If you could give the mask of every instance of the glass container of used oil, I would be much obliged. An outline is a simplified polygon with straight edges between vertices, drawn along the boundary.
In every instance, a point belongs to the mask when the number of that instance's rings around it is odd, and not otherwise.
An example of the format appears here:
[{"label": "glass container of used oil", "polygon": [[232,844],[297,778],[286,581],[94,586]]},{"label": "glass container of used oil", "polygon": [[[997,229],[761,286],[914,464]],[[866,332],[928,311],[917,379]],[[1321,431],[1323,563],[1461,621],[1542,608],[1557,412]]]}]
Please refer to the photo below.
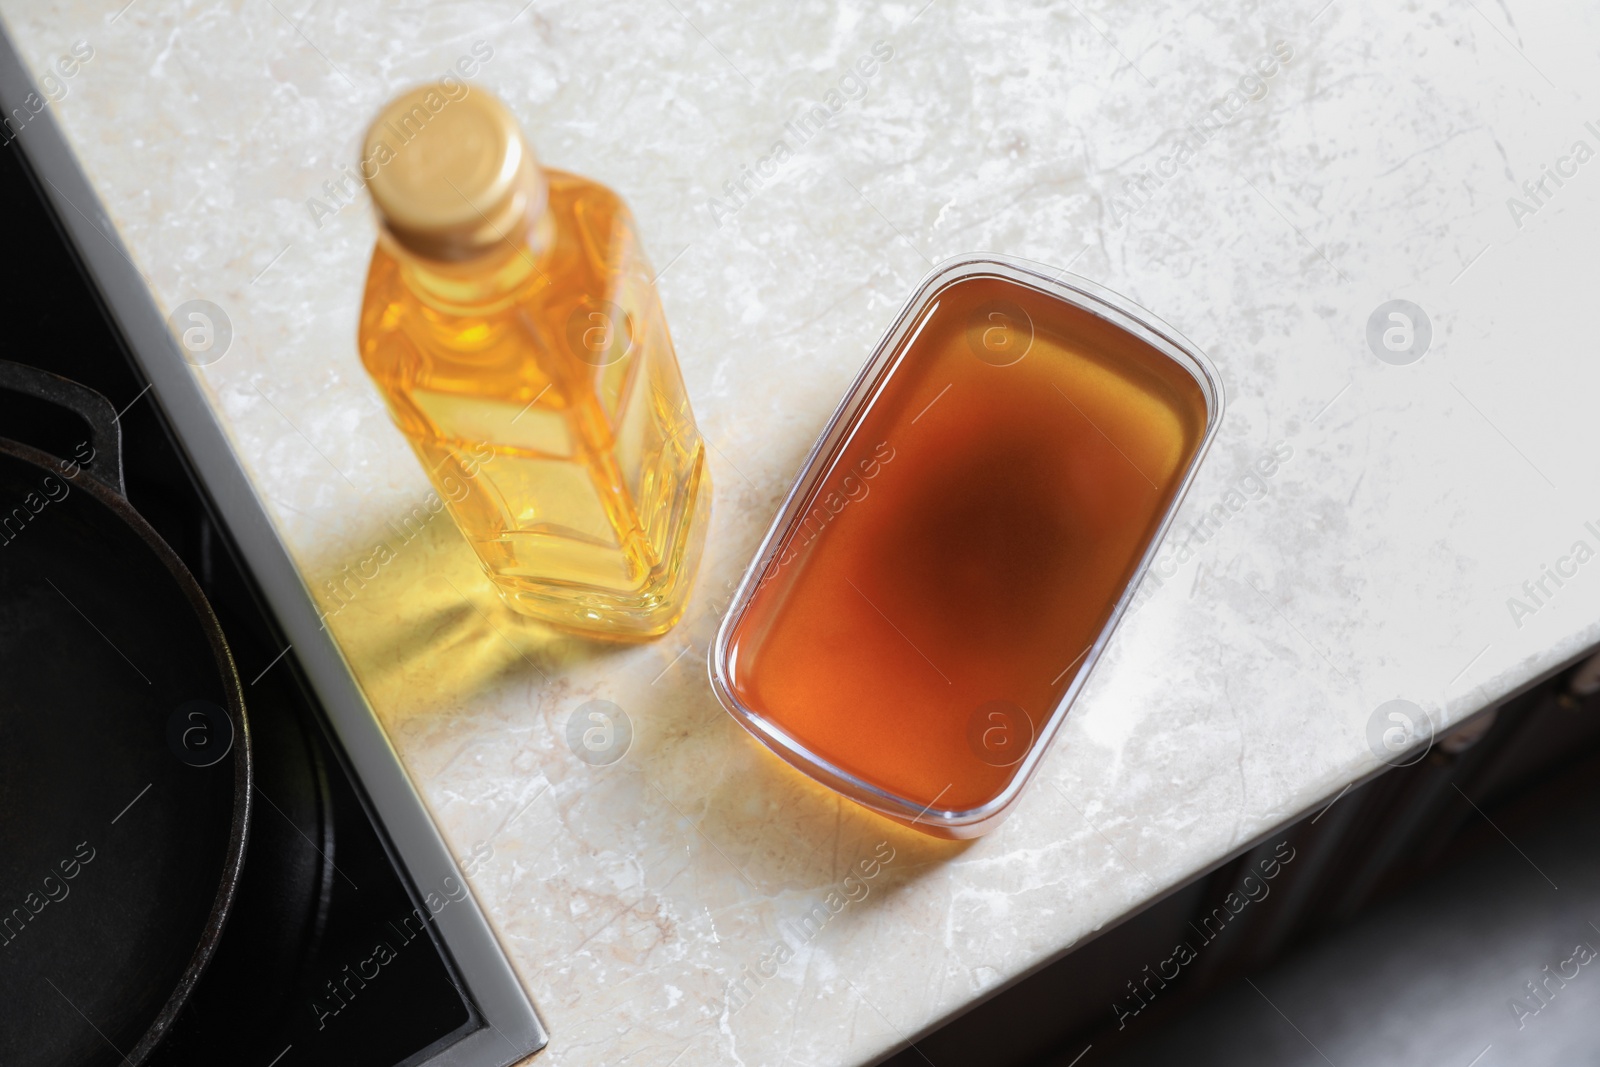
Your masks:
[{"label": "glass container of used oil", "polygon": [[381,222],[361,315],[359,344],[364,365],[488,575],[511,608],[559,627],[602,637],[638,639],[662,634],[681,617],[701,552],[711,495],[704,444],[694,421],[652,277],[626,206],[607,186],[538,165],[511,112],[484,90],[442,85],[419,86],[388,103],[366,134],[360,166]]},{"label": "glass container of used oil", "polygon": [[868,808],[935,836],[967,838],[991,831],[1019,796],[1132,599],[1222,417],[1221,384],[1205,355],[1147,312],[1088,281],[997,255],[973,255],[944,262],[918,288],[825,429],[746,574],[710,654],[713,687],[728,710],[761,741],[798,769]]}]

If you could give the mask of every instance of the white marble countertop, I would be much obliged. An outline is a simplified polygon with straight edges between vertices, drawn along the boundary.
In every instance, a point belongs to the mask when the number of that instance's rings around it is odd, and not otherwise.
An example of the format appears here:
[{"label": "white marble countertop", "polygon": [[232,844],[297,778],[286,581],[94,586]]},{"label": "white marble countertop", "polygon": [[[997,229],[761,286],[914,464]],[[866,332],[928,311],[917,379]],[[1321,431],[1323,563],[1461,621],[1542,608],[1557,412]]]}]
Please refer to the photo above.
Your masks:
[{"label": "white marble countertop", "polygon": [[[437,820],[551,1032],[549,1065],[866,1064],[1373,771],[1367,722],[1384,701],[1407,698],[1448,726],[1600,640],[1600,438],[1593,412],[1600,376],[1592,323],[1600,213],[1600,4],[1349,0],[1251,3],[1232,14],[1171,2],[811,4],[474,0],[436,6],[56,1],[0,0],[0,14],[37,78],[82,47],[45,85],[50,106],[159,306],[213,300],[232,320],[231,348],[195,374],[311,588],[391,544],[394,556],[329,623],[385,729]],[[767,756],[715,703],[702,661],[715,620],[805,451],[893,312],[932,262],[977,249],[1064,265],[1144,304],[1207,349],[1227,385],[1228,414],[1164,556],[1166,579],[1122,626],[1032,787],[1000,831],[967,846],[923,839],[833,798]],[[508,100],[546,162],[614,185],[638,214],[700,423],[711,443],[716,494],[709,550],[687,622],[654,645],[604,650],[543,631],[504,610],[447,519],[405,543],[389,527],[430,492],[357,360],[356,319],[374,228],[364,194],[338,188],[366,121],[393,91],[449,69],[479,42],[493,50],[470,80]],[[567,716],[593,697],[625,708],[636,736],[623,761],[597,769],[577,761],[562,737]],[[1365,339],[1373,310],[1397,297],[1420,304],[1433,324],[1430,350],[1408,366],[1379,361]],[[816,103],[839,105],[811,135],[786,125]],[[1183,528],[1217,506],[1220,528],[1187,544]],[[851,72],[879,41],[893,52],[867,78]],[[798,923],[832,895],[839,907],[818,930]],[[846,886],[845,877],[876,856],[875,876]],[[750,167],[746,203],[726,194]],[[1251,471],[1277,450],[1270,478]]]}]

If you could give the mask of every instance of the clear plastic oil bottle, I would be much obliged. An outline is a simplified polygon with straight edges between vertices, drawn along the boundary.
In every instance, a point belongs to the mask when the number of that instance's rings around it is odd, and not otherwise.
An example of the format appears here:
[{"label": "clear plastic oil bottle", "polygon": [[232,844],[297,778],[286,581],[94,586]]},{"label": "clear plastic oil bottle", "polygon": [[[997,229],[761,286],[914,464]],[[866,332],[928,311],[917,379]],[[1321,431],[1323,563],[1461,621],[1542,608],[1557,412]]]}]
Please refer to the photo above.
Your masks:
[{"label": "clear plastic oil bottle", "polygon": [[711,494],[704,444],[696,427],[653,281],[625,204],[607,187],[578,176],[539,167],[509,110],[487,93],[458,84],[421,86],[387,104],[367,134],[360,167],[380,217],[380,237],[371,262],[360,326],[361,358],[452,515],[506,601],[518,611],[563,628],[603,637],[640,639],[662,634],[681,617],[701,552]]}]

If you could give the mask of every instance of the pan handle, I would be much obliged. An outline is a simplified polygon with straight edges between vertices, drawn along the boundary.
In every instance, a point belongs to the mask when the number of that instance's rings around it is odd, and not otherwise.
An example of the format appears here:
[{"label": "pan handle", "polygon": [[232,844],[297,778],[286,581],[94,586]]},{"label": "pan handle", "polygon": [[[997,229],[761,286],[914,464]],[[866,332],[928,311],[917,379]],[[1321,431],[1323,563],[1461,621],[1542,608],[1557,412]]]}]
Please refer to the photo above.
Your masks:
[{"label": "pan handle", "polygon": [[95,455],[95,463],[82,469],[120,495],[126,497],[121,454],[121,431],[116,410],[107,398],[94,390],[48,371],[0,359],[0,389],[31,396],[66,409],[81,418],[89,427]]}]

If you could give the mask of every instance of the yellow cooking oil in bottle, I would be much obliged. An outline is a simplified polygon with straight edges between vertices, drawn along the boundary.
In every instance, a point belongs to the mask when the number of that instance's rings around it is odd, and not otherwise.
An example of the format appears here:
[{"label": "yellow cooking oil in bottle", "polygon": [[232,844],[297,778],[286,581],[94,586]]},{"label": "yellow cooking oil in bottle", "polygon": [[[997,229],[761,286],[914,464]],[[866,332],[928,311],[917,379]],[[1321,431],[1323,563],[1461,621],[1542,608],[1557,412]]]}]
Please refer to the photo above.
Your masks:
[{"label": "yellow cooking oil in bottle", "polygon": [[652,277],[625,203],[607,187],[579,176],[539,166],[511,113],[486,91],[437,83],[413,89],[388,103],[366,134],[360,166],[379,216],[380,234],[370,265],[358,335],[362,360],[445,504],[508,605],[558,627],[600,637],[638,640],[665,633],[682,615],[703,546],[711,492],[704,444],[694,421]]}]

